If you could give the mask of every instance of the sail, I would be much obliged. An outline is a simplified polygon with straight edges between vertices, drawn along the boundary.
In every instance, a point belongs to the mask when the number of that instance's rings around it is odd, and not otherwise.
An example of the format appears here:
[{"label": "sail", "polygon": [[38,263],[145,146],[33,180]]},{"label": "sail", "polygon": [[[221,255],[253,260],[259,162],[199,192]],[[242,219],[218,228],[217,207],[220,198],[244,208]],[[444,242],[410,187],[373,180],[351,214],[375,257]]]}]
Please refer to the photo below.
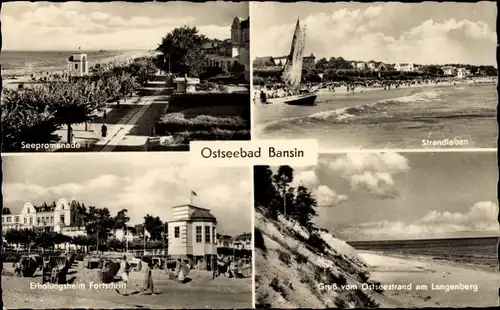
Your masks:
[{"label": "sail", "polygon": [[298,19],[292,41],[290,53],[288,56],[288,58],[283,70],[282,77],[283,82],[293,91],[298,93],[299,92],[302,75],[302,69],[303,55],[305,44],[305,29],[300,28],[300,22]]}]

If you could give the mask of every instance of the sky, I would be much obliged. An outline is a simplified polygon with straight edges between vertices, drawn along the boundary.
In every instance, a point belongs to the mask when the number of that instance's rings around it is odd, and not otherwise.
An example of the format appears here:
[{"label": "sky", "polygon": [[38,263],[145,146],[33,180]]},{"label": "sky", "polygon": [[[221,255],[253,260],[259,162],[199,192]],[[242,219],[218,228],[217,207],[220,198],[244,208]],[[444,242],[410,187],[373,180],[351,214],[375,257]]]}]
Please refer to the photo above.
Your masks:
[{"label": "sky", "polygon": [[312,167],[295,168],[294,185],[302,184],[309,188],[316,196],[318,201],[316,224],[333,232],[335,236],[348,241],[441,238],[495,236],[499,234],[497,195],[497,158],[495,153],[476,152],[408,153],[357,153],[320,155],[318,166]]},{"label": "sky", "polygon": [[109,154],[88,154],[36,156],[3,156],[3,171],[4,175],[3,192],[4,207],[9,207],[14,214],[20,212],[24,203],[30,200],[35,206],[45,202],[49,204],[62,198],[78,200],[88,206],[93,205],[100,208],[107,207],[114,215],[123,208],[128,209],[128,214],[131,218],[130,224],[143,223],[143,218],[147,213],[159,217],[164,221],[172,220],[172,206],[191,203],[191,190],[197,194],[192,201],[194,205],[210,209],[218,221],[218,233],[233,235],[251,232],[252,207],[251,184],[251,171],[249,167],[241,168],[209,168],[191,167],[185,154],[176,153],[152,154],[131,153],[118,156]]},{"label": "sky", "polygon": [[3,50],[76,50],[79,46],[83,50],[146,50],[155,49],[163,36],[175,28],[186,25],[198,27],[201,33],[212,38],[223,39],[230,38],[230,29],[233,19],[237,16],[245,18],[249,16],[249,4],[220,2],[197,3],[173,1],[165,3],[147,2],[141,3],[119,2],[97,3],[68,2],[64,3],[35,2],[11,2],[2,4],[2,24]]},{"label": "sky", "polygon": [[496,3],[483,1],[478,3],[405,3],[312,3],[308,2],[290,3],[265,2],[252,3],[251,10],[252,19],[251,38],[252,57],[273,56],[282,56],[289,53],[293,33],[297,19],[301,19],[301,25],[306,27],[306,38],[305,55],[313,54],[318,57],[342,57],[348,60],[367,61],[374,60],[388,63],[409,62],[423,64],[463,63],[479,65],[496,65],[496,18],[497,12]]}]

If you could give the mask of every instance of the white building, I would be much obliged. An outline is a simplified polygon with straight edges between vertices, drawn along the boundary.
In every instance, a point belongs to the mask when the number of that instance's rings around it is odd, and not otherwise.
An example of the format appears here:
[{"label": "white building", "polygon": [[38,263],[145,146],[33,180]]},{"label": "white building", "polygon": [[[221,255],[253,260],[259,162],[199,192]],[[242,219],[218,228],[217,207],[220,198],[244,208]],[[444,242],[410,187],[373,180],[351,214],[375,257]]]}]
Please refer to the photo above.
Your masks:
[{"label": "white building", "polygon": [[442,70],[444,75],[453,76],[455,76],[457,73],[457,69],[455,67],[449,66],[444,66],[446,67],[442,67],[441,70]]},{"label": "white building", "polygon": [[236,249],[252,250],[253,246],[252,245],[252,237],[250,233],[246,233],[238,236],[234,238],[233,243],[233,248]]},{"label": "white building", "polygon": [[89,71],[88,64],[88,59],[86,54],[80,53],[79,54],[75,54],[68,58],[68,75],[71,77],[81,77],[87,75],[88,75]]},{"label": "white building", "polygon": [[457,79],[458,78],[465,78],[470,75],[470,71],[464,68],[458,68],[456,72]]},{"label": "white building", "polygon": [[75,200],[68,201],[65,199],[61,199],[56,203],[49,205],[45,204],[37,207],[27,201],[19,214],[2,214],[2,231],[6,231],[9,229],[35,229],[47,231],[53,231],[62,233],[81,230],[80,226],[84,225],[80,215],[80,204]]},{"label": "white building", "polygon": [[351,66],[352,66],[354,70],[364,70],[368,67],[367,66],[365,62],[357,62],[353,61],[355,62],[351,62]]},{"label": "white building", "polygon": [[409,72],[413,72],[414,70],[414,64],[412,63],[396,63],[394,67],[396,71]]},{"label": "white building", "polygon": [[210,210],[190,205],[181,205],[173,207],[173,221],[168,222],[168,251],[170,256],[178,258],[191,259],[196,265],[201,259],[208,263],[217,253],[217,247],[216,232],[217,220],[210,212]]},{"label": "white building", "polygon": [[227,74],[232,64],[236,62],[245,66],[245,74],[248,79],[249,77],[250,63],[249,46],[250,42],[249,35],[249,18],[246,19],[235,17],[231,26],[231,38],[222,41],[218,40],[213,40],[204,44],[203,48],[205,52],[208,65],[212,67],[220,67]]}]

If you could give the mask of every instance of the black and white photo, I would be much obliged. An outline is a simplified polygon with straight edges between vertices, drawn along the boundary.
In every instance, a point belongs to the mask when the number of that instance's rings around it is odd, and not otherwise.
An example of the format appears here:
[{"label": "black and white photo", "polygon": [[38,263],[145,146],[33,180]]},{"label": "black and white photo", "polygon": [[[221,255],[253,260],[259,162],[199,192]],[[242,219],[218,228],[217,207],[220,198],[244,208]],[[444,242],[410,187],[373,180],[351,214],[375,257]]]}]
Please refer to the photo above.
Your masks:
[{"label": "black and white photo", "polygon": [[497,65],[496,4],[492,2],[460,3],[387,3],[377,2],[369,3],[253,2],[250,10],[255,13],[251,31],[252,38],[253,102],[254,134],[256,139],[317,139],[321,150],[456,148],[496,148]]},{"label": "black and white photo", "polygon": [[27,308],[119,308],[195,309],[252,308],[252,240],[251,169],[247,167],[225,168],[193,168],[181,153],[149,153],[145,162],[143,153],[127,154],[123,155],[61,154],[17,156],[4,157],[3,207],[2,212],[2,278],[3,304],[6,309]]},{"label": "black and white photo", "polygon": [[77,2],[23,2],[6,2],[2,7],[2,51],[0,58],[3,79],[2,100],[3,152],[98,152],[121,151],[187,151],[191,140],[250,140],[249,3],[213,2],[105,2],[99,3]]},{"label": "black and white photo", "polygon": [[314,167],[254,166],[255,228],[255,265],[256,307],[289,308],[391,308],[452,307],[457,308],[498,306],[498,269],[497,246],[500,234],[498,220],[496,152],[429,152],[396,153],[390,152],[383,153],[322,154]]}]

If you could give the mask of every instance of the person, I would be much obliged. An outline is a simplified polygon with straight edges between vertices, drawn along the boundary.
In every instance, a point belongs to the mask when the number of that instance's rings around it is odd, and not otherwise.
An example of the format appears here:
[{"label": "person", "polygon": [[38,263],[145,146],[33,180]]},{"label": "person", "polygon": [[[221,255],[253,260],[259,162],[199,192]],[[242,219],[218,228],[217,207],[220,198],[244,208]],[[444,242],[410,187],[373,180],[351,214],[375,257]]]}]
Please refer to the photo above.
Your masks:
[{"label": "person", "polygon": [[143,265],[144,273],[143,284],[141,290],[141,294],[144,295],[149,295],[154,294],[154,286],[152,277],[151,262],[147,262],[143,257]]},{"label": "person", "polygon": [[103,139],[107,137],[107,127],[104,123],[101,128],[101,135]]},{"label": "person", "polygon": [[268,102],[267,103],[267,98],[266,93],[262,90],[261,89],[260,95],[260,99],[262,104],[267,104]]},{"label": "person", "polygon": [[130,265],[127,260],[127,258],[125,255],[122,257],[121,266],[120,264],[121,276],[122,282],[124,283],[125,287],[122,293],[121,292],[122,295],[126,293],[128,285],[129,285],[129,281]]}]

